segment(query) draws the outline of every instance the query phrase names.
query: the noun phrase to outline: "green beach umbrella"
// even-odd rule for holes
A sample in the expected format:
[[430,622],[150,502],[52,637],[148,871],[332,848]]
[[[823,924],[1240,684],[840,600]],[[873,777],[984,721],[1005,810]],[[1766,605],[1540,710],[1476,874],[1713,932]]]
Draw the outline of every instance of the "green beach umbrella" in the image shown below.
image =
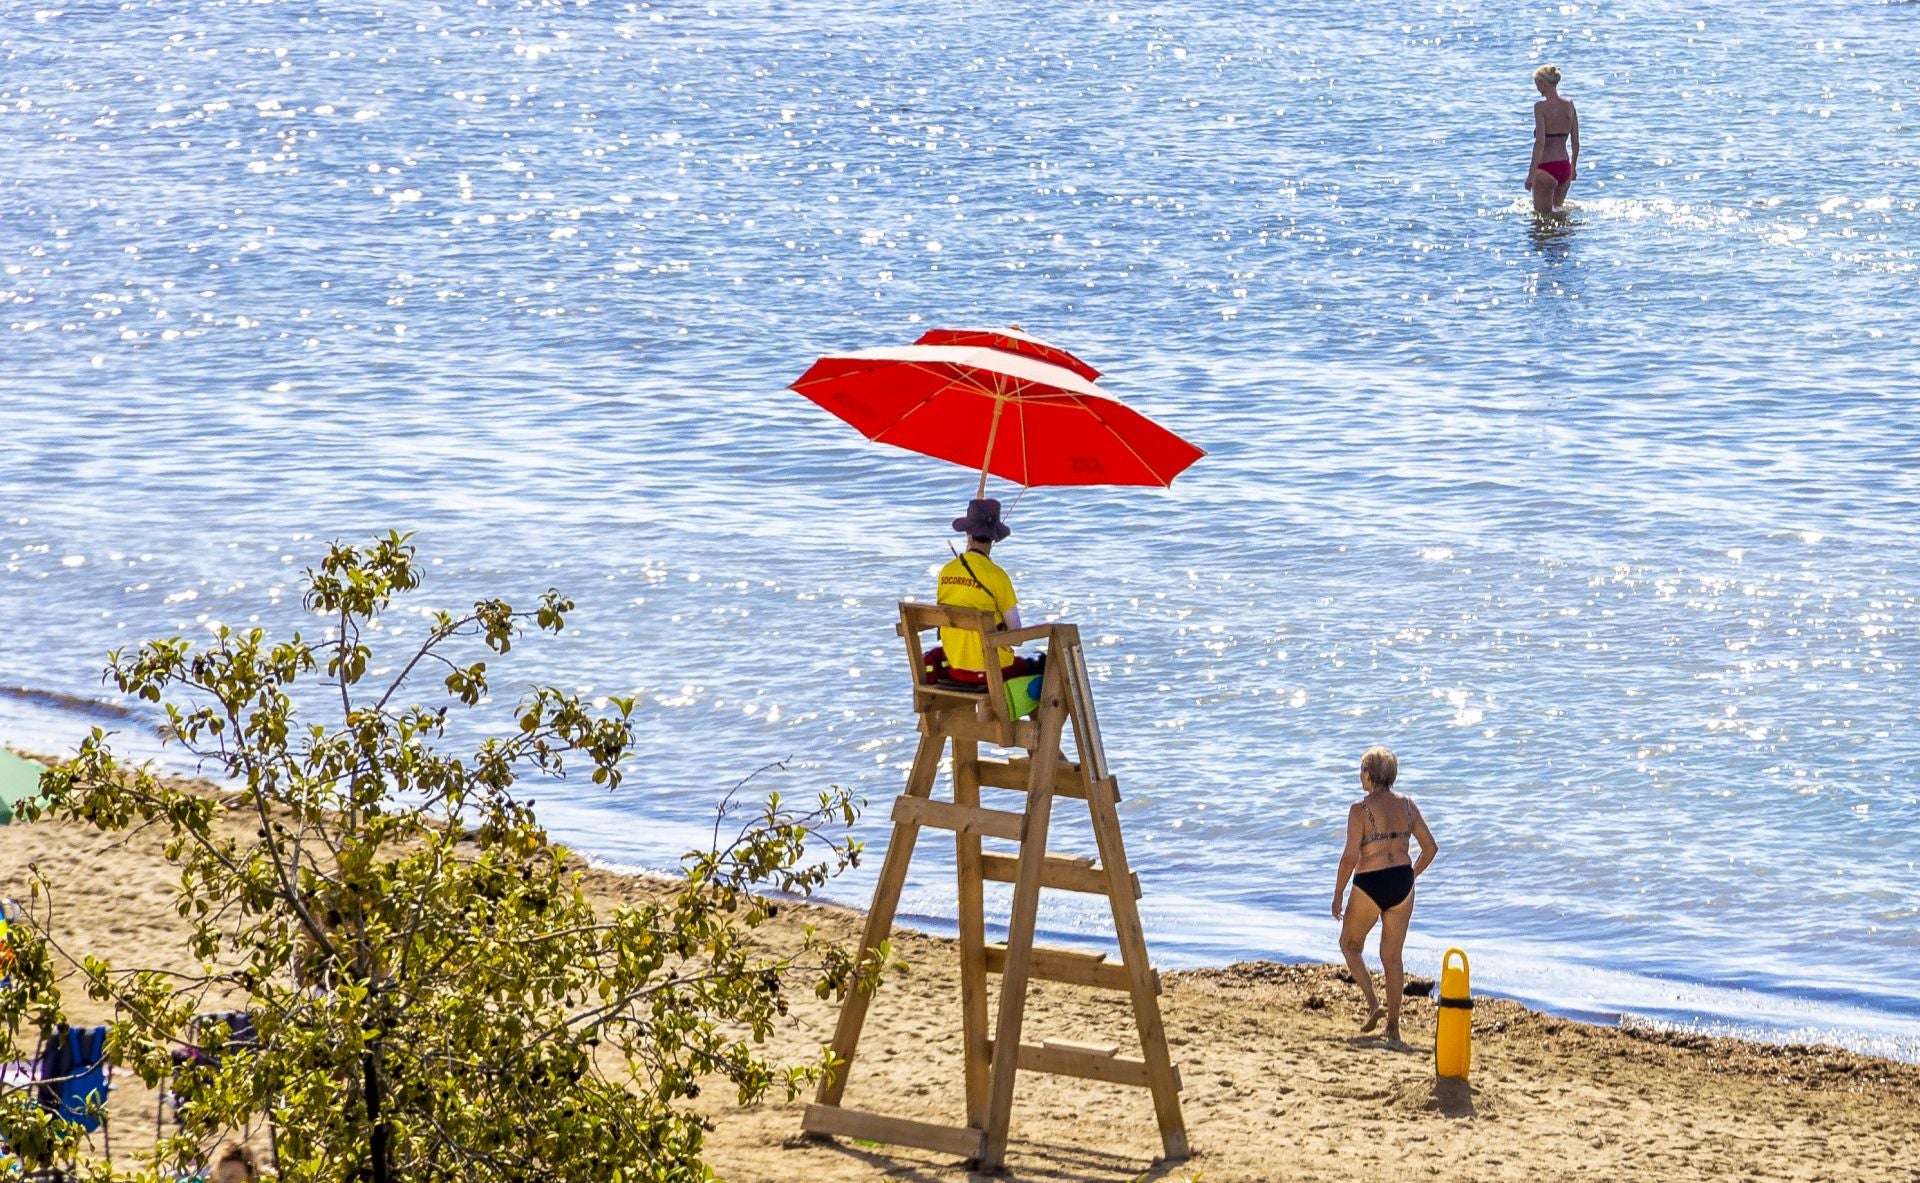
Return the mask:
[[39,778],[44,769],[39,763],[20,756],[0,747],[0,825],[11,823],[13,803],[37,795]]

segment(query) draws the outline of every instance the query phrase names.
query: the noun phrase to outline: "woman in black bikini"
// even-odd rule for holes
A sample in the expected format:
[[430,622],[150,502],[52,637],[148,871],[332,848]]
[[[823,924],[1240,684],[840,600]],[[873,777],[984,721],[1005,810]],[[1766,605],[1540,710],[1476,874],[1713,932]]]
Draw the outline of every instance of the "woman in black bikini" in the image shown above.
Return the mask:
[[[1363,753],[1359,777],[1366,797],[1349,808],[1345,849],[1340,859],[1332,908],[1333,917],[1343,922],[1340,944],[1346,963],[1363,994],[1369,1012],[1361,1033],[1372,1032],[1384,1016],[1386,1040],[1400,1042],[1399,1019],[1404,977],[1402,952],[1413,909],[1415,880],[1433,861],[1438,847],[1417,807],[1408,799],[1391,791],[1397,776],[1397,759],[1389,749],[1376,746]],[[1363,957],[1364,941],[1377,920],[1381,923],[1380,956],[1384,972],[1386,997],[1383,1007]],[[1412,861],[1409,840],[1417,837],[1422,851],[1417,862]],[[1342,901],[1350,876],[1354,886],[1343,913]]]

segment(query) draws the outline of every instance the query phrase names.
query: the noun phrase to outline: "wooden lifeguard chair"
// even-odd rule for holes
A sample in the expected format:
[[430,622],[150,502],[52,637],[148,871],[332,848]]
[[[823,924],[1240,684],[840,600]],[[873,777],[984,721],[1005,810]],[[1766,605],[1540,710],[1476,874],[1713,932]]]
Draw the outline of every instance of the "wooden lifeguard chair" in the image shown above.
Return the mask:
[[[1158,1002],[1159,978],[1151,967],[1136,904],[1141,888],[1128,866],[1117,810],[1119,787],[1107,769],[1078,630],[1069,623],[1002,631],[986,612],[902,602],[898,631],[905,642],[921,736],[905,789],[893,803],[893,827],[861,942],[862,956],[888,939],[917,837],[923,827],[950,830],[956,841],[966,1121],[952,1127],[841,1107],[871,995],[853,990],[843,1003],[831,1047],[837,1063],[802,1118],[806,1132],[887,1142],[967,1157],[987,1171],[1005,1163],[1016,1071],[1038,1071],[1149,1089],[1167,1160],[1185,1159],[1189,1148],[1179,1102],[1180,1079],[1170,1057]],[[1121,1056],[1118,1048],[1054,1040],[1022,1042],[1028,982],[1035,978],[1129,993],[1141,1044],[1139,1057]],[[984,692],[926,681],[921,633],[941,627],[978,632],[984,652],[1042,640],[1048,656],[1036,710],[1028,720],[1011,717],[998,663],[989,660]],[[1121,962],[1113,964],[1104,954],[1034,947],[1036,913],[1041,888],[1105,895],[1110,902]],[[1056,795],[1087,801],[1099,859],[1046,853],[1051,807]],[[982,884],[989,880],[1014,884],[1006,943],[986,943]],[[1025,793],[1021,811],[982,808],[982,787]],[[952,802],[932,798],[945,746],[952,741]],[[983,852],[983,837],[1019,843],[1018,855]],[[989,973],[1001,976],[996,1019],[989,1030]],[[1011,759],[981,757],[983,743],[1028,753]],[[1066,760],[1061,741],[1068,723],[1073,727],[1078,763]]]

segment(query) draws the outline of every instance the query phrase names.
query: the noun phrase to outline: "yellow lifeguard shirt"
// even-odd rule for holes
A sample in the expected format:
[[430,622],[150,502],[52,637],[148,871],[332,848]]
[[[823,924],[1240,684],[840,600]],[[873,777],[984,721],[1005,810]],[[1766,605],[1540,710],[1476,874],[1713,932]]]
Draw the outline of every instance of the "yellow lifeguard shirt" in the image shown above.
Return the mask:
[[[983,554],[967,550],[964,559],[956,556],[939,572],[936,601],[939,605],[993,612],[997,625],[1004,626],[1006,612],[1018,603],[1011,580],[1004,570]],[[939,637],[949,665],[954,668],[983,673],[982,647],[978,635],[968,630],[941,628]],[[1011,663],[1016,656],[1011,649],[1002,648],[998,650],[1001,668]]]

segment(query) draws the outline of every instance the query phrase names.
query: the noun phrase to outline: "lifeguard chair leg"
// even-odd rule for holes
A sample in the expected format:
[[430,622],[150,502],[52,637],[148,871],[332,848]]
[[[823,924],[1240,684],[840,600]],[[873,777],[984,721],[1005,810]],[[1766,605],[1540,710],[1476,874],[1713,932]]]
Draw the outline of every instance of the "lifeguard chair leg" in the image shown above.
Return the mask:
[[1179,1097],[1179,1080],[1172,1065],[1143,927],[1139,917],[1118,817],[1114,781],[1103,777],[1088,784],[1088,801],[1101,862],[1109,877],[1108,891],[1121,958],[1128,972],[1132,1007],[1165,1156],[1169,1160],[1185,1160],[1190,1152]]
[[[989,1085],[988,996],[981,841],[977,832],[956,832],[956,848],[962,1036],[967,1125],[984,1129]],[[953,763],[954,800],[959,806],[979,807],[978,741],[955,739]]]
[[1019,1060],[1027,992],[1032,965],[1038,899],[1042,884],[1055,772],[1061,761],[1060,744],[1066,715],[1060,675],[1050,662],[1043,676],[1038,745],[1033,750],[1031,779],[1009,923],[989,1081],[987,1118],[981,1168],[996,1171],[1003,1165],[1010,1132],[1010,1113]]
[[[888,939],[920,827],[916,822],[896,821],[883,861],[858,953],[861,958]],[[849,991],[841,1008],[831,1046],[837,1066],[822,1079],[816,1097],[818,1104],[838,1106],[841,1102],[871,997],[869,993],[856,989]],[[945,744],[945,734],[924,728],[902,797],[930,797]]]
[[1186,1159],[1190,1153],[1179,1097],[1179,1079],[1172,1065],[1158,999],[1158,990],[1139,913],[1118,813],[1118,792],[1108,770],[1082,649],[1075,629],[1055,648],[1065,660],[1065,687],[1077,749],[1087,781],[1087,802],[1101,864],[1108,877],[1108,895],[1122,961],[1127,971],[1130,997],[1165,1156],[1170,1160]]

